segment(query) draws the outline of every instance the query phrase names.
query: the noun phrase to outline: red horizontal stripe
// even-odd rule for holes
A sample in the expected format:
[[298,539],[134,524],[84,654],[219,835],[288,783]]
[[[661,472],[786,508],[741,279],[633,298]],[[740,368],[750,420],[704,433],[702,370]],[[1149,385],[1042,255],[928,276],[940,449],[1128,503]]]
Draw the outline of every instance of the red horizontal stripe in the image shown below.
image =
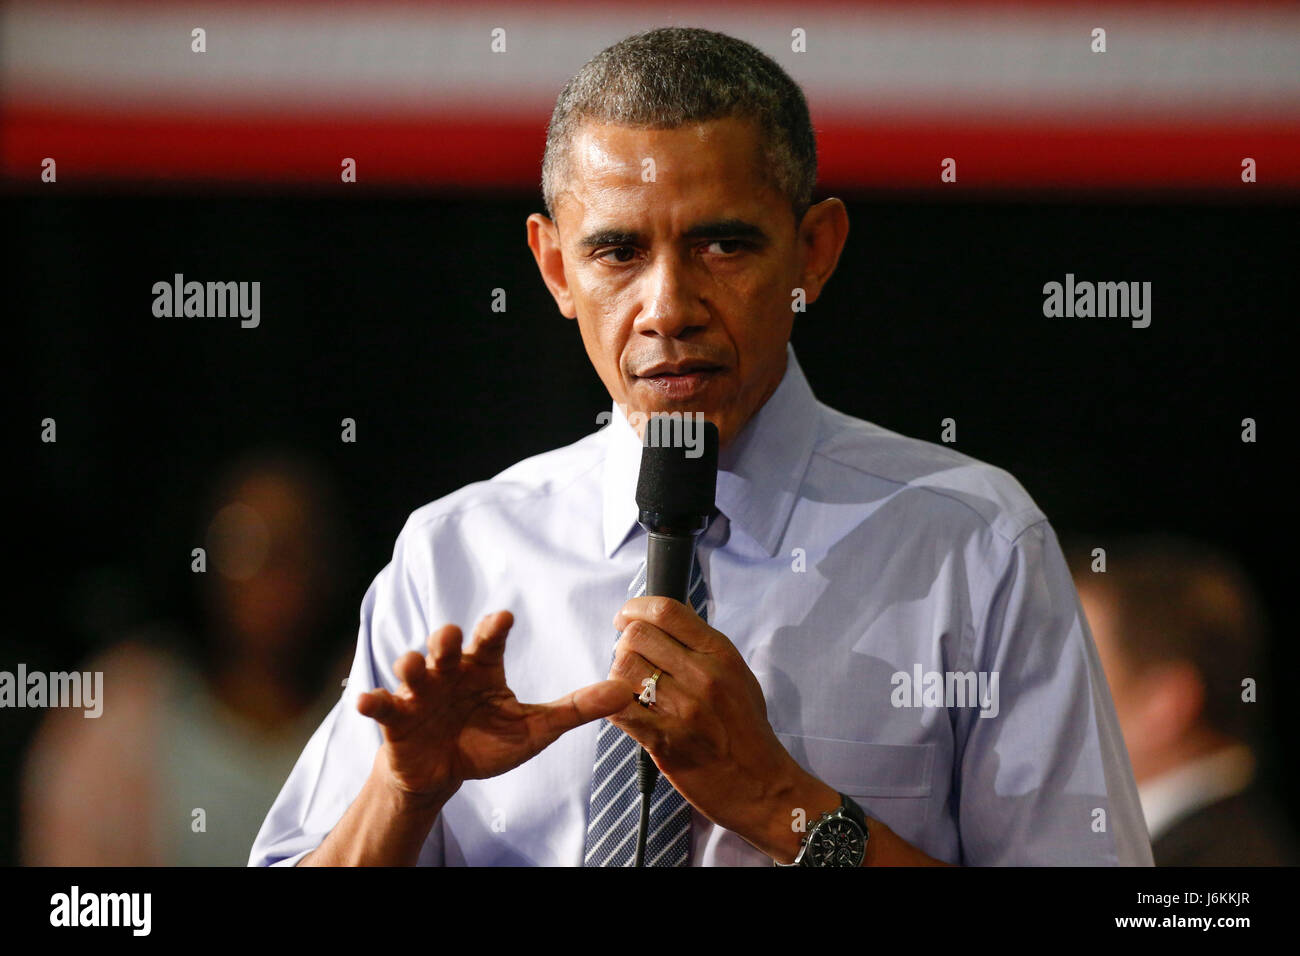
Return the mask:
[[[20,108],[5,112],[0,147],[0,173],[12,181],[38,183],[42,158],[56,159],[60,183],[179,181],[277,182],[316,186],[338,185],[342,157],[356,159],[359,183],[537,188],[545,133],[545,119],[487,121],[467,116],[358,120],[227,117],[210,121],[136,115],[110,116]],[[912,122],[864,123],[856,118],[818,115],[817,124],[822,184],[828,187],[955,187],[939,182],[940,160],[951,156],[957,160],[957,187],[1030,188],[1073,187],[1167,189],[1240,188],[1241,159],[1250,156],[1258,163],[1259,189],[1300,189],[1300,126],[1280,118],[1276,123],[1234,126],[1221,123],[1140,124],[1037,124],[992,121],[978,125]]]
[[1279,121],[1275,124],[1234,126],[1187,123],[1162,127],[1147,123],[1088,126],[1013,123],[973,126],[898,124],[871,126],[828,124],[818,132],[820,177],[827,182],[910,187],[940,186],[940,162],[949,156],[957,161],[957,184],[979,187],[1082,187],[1163,189],[1240,188],[1243,157],[1256,160],[1258,186],[1300,190],[1300,126]]
[[[1099,0],[918,0],[815,0],[810,4],[793,0],[665,0],[648,9],[644,0],[544,0],[548,9],[571,13],[615,11],[643,18],[648,14],[661,18],[669,26],[679,13],[691,15],[691,25],[711,28],[699,18],[713,10],[749,10],[766,7],[766,12],[802,11],[814,8],[837,10],[906,9],[910,11],[956,10],[1022,11],[1027,8],[1104,13],[1123,8],[1124,12],[1158,12],[1178,16],[1184,11],[1212,12],[1228,18],[1253,11],[1294,8],[1295,0]],[[464,0],[266,0],[206,0],[202,3],[173,0],[64,0],[71,6],[130,9],[163,15],[178,9],[201,7],[217,9],[256,8],[262,10],[296,9],[306,11],[314,8],[326,13],[349,9],[376,12],[405,9],[464,11]],[[485,12],[509,7],[532,8],[537,0],[494,0],[475,9]]]

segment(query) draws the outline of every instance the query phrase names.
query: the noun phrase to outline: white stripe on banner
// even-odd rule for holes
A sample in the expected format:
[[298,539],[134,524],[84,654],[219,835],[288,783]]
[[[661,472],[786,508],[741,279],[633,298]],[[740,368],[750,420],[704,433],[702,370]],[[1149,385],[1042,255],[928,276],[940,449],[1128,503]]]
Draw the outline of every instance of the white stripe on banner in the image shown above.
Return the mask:
[[[617,4],[611,7],[531,4],[420,5],[408,3],[318,4],[17,2],[0,10],[0,95],[5,103],[181,111],[191,116],[308,110],[333,114],[446,112],[461,109],[477,114],[548,114],[564,81],[598,50],[637,30],[674,23],[704,25],[748,40],[770,54],[803,85],[816,111],[850,112],[881,119],[894,115],[981,118],[988,112],[1028,118],[1082,111],[1098,119],[1227,115],[1239,122],[1300,113],[1300,10],[1293,6],[1233,4],[1070,5],[890,4],[853,7],[837,4]],[[1090,52],[1092,28],[1107,30],[1107,53]],[[807,53],[791,53],[791,30],[806,30]],[[205,29],[207,52],[191,53],[191,29]],[[506,53],[491,53],[492,29],[505,29]]]

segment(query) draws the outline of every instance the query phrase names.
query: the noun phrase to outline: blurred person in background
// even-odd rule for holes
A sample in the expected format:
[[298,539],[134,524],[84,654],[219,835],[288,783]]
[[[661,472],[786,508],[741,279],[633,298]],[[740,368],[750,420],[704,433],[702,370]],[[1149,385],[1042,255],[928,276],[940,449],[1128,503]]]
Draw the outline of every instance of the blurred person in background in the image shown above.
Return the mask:
[[161,625],[136,631],[80,668],[104,673],[104,709],[99,719],[86,719],[80,710],[50,710],[29,749],[22,786],[21,860],[26,865],[243,865],[258,828],[304,744],[338,696],[349,660],[323,631],[338,583],[341,550],[334,490],[315,467],[289,453],[255,454],[226,470],[203,512],[199,538],[206,552],[206,572],[195,575],[201,618],[188,651],[186,630]]
[[1260,603],[1245,573],[1228,556],[1197,542],[1169,536],[1151,535],[1104,541],[1105,573],[1093,570],[1092,546],[1075,542],[1065,552],[1106,674],[1136,780],[1157,866],[1293,865],[1298,862],[1295,834],[1257,776],[1256,703],[1246,701],[1243,681],[1250,677],[1257,691],[1270,685],[1262,679],[1261,653],[1265,626]]

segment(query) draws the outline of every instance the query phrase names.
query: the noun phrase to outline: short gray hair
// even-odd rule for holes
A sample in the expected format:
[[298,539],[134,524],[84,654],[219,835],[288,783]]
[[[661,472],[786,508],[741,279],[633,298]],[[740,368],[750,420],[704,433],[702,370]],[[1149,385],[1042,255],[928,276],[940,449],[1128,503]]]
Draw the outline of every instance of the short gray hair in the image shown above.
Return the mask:
[[816,141],[803,91],[775,61],[750,44],[725,34],[697,28],[669,27],[637,33],[601,51],[577,72],[561,91],[548,126],[542,169],[542,190],[547,215],[553,219],[556,201],[570,175],[569,160],[574,135],[585,121],[655,129],[673,129],[689,123],[732,117],[758,121],[762,145],[761,164],[773,185],[788,198],[797,224],[811,203],[817,172]]

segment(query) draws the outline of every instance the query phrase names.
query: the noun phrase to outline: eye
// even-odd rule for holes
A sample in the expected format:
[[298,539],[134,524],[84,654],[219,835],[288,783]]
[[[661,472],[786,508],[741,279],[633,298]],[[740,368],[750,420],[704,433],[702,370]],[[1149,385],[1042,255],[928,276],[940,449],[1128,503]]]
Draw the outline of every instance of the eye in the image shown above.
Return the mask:
[[[742,250],[747,245],[743,240],[737,239],[723,239],[719,240],[714,240],[708,243],[708,250],[714,254],[731,255]],[[712,247],[723,247],[715,251]]]
[[[596,257],[598,260],[611,261],[616,261],[622,263],[629,262],[635,255],[636,249],[631,246],[624,245],[610,248],[599,253]],[[614,260],[607,260],[606,257],[613,253],[617,254],[627,252],[628,254],[626,258],[619,256]]]

